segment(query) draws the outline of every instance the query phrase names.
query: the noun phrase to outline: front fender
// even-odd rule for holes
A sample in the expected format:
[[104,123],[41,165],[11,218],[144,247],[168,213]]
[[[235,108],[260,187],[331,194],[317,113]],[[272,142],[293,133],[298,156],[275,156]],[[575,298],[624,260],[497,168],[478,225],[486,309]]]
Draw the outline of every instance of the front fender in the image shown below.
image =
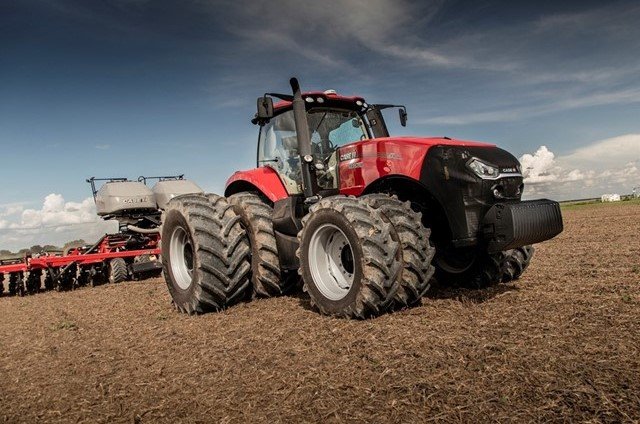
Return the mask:
[[247,191],[259,191],[273,202],[286,198],[289,196],[283,184],[275,170],[269,167],[262,167],[249,170],[235,172],[227,181],[225,191],[225,197],[237,193]]

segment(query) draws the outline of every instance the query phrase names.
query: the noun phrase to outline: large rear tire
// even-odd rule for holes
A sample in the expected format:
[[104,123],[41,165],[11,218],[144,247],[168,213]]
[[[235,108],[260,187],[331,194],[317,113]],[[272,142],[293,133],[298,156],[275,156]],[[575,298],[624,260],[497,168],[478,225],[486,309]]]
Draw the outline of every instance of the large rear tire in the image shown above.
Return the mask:
[[386,194],[370,194],[362,197],[368,204],[377,209],[392,223],[397,233],[402,246],[403,268],[398,289],[394,297],[394,302],[397,307],[406,307],[418,303],[430,287],[430,281],[435,269],[431,263],[435,253],[435,249],[429,242],[431,231],[423,226],[421,219],[421,214],[412,210],[409,202],[400,202],[396,196],[390,196]]
[[115,284],[120,283],[126,280],[128,276],[128,271],[126,261],[122,258],[115,258],[109,261],[108,276],[109,282]]
[[163,215],[162,236],[162,259],[165,278],[170,293],[177,309],[182,312],[192,314],[221,310],[243,299],[250,286],[250,249],[248,237],[240,222],[241,218],[234,212],[232,206],[222,196],[190,194],[171,199]]
[[400,243],[392,225],[384,219],[381,213],[362,199],[340,196],[332,196],[319,201],[302,220],[303,227],[298,236],[300,244],[297,254],[300,261],[300,271],[304,284],[303,289],[309,294],[311,305],[319,310],[322,314],[351,318],[364,318],[377,316],[387,312],[398,288],[402,262]]
[[251,255],[252,283],[254,296],[261,297],[271,297],[281,295],[289,291],[295,282],[293,278],[287,278],[281,271],[280,264],[272,220],[273,209],[265,200],[255,193],[244,192],[230,195],[227,200],[232,204],[236,213],[241,219],[242,224],[248,235],[251,247]]

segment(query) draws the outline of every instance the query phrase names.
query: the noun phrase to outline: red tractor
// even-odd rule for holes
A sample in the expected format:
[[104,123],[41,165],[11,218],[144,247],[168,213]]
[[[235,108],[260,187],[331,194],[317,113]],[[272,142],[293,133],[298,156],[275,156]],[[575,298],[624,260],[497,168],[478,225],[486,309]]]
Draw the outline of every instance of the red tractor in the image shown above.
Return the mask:
[[264,297],[284,294],[298,284],[298,273],[314,307],[324,314],[354,318],[370,317],[418,303],[429,287],[433,276],[440,283],[480,288],[518,278],[530,262],[535,244],[560,234],[563,227],[559,204],[549,200],[522,201],[523,183],[520,164],[513,155],[491,144],[456,140],[445,137],[390,137],[381,110],[398,107],[401,125],[406,126],[407,115],[405,106],[366,103],[363,98],[338,95],[335,91],[301,93],[297,79],[290,79],[293,95],[268,93],[258,99],[257,113],[252,122],[259,127],[256,169],[234,173],[228,181],[224,195],[184,195],[173,199],[164,211],[162,231],[162,257],[166,282],[177,309],[190,314],[222,309],[250,295]]

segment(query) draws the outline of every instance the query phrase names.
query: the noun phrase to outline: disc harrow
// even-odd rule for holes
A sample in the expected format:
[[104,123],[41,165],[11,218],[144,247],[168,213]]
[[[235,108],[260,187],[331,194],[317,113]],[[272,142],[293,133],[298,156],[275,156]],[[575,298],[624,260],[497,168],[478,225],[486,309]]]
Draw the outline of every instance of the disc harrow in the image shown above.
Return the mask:
[[96,286],[108,282],[108,265],[110,261],[120,258],[127,264],[127,279],[139,279],[139,274],[147,275],[151,272],[156,276],[161,270],[159,240],[159,234],[150,234],[137,237],[120,234],[104,235],[94,246],[87,249],[79,248],[72,249],[67,255],[46,254],[38,256],[27,255],[22,259],[0,260],[0,295],[28,295],[50,290],[65,291],[84,286]]

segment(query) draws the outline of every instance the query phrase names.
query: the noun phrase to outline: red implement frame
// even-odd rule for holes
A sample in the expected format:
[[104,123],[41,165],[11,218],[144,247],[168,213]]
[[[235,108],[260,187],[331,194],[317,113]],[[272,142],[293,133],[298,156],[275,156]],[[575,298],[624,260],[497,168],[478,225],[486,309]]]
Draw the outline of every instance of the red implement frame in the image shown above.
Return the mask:
[[27,255],[21,262],[2,265],[0,265],[0,274],[6,274],[16,272],[24,272],[39,269],[58,268],[66,266],[70,264],[83,265],[88,265],[100,263],[115,258],[129,258],[144,255],[160,255],[161,250],[158,246],[159,239],[159,235],[150,235],[151,240],[145,249],[130,250],[126,250],[126,238],[118,234],[113,235],[105,235],[91,248],[84,251],[81,249],[73,249],[67,255],[59,256],[54,255],[50,256],[31,257]]

